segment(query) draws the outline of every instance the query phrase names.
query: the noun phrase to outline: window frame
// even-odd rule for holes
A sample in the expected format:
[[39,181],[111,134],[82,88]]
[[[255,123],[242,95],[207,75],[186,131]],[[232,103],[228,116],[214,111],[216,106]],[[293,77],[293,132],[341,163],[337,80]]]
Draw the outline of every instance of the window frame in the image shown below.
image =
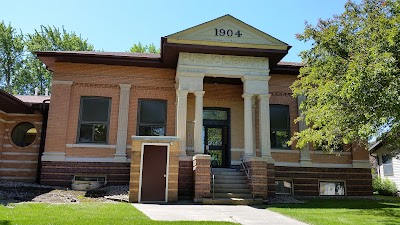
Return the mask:
[[[347,196],[347,190],[346,181],[344,180],[318,180],[318,190],[319,196],[328,197],[336,197]],[[321,182],[328,183],[343,183],[344,190],[344,194],[342,195],[325,195],[321,194]]]
[[[81,144],[108,144],[109,142],[110,123],[111,111],[112,98],[111,97],[99,96],[81,96],[80,99],[80,107],[79,112],[78,125],[76,143]],[[97,99],[108,100],[108,109],[107,113],[108,115],[107,122],[104,123],[103,121],[99,122],[100,121],[92,121],[90,122],[82,121],[83,103],[84,99]],[[94,139],[94,131],[92,134],[92,141],[90,142],[86,142],[80,141],[80,136],[81,126],[82,124],[93,125],[106,125],[107,129],[106,136],[106,141],[104,142],[95,142]]]
[[[290,150],[291,148],[288,144],[286,148],[284,148],[276,146],[272,146],[273,141],[272,140],[273,135],[272,134],[273,131],[286,131],[288,132],[289,140],[291,136],[290,123],[290,105],[280,104],[271,104],[269,105],[270,111],[270,124],[272,124],[271,121],[272,117],[271,116],[271,108],[273,107],[277,107],[286,108],[287,110],[287,130],[285,129],[273,129],[271,125],[270,127],[270,131],[271,147],[273,149],[277,149]],[[275,143],[277,143],[276,136],[275,134]]]
[[[9,136],[10,143],[11,143],[18,148],[26,148],[31,146],[35,144],[38,138],[39,132],[39,131],[33,122],[29,121],[17,121],[14,126],[10,129]],[[24,135],[24,140],[26,137],[26,135],[29,130],[34,128],[36,131],[35,137],[34,137],[32,142],[31,143],[27,145],[21,146],[18,144],[16,142],[14,138],[14,133],[17,128],[23,124],[30,124],[32,127],[26,131]],[[24,143],[25,145],[25,140]]]
[[[293,196],[294,194],[294,187],[293,180],[291,179],[275,179],[275,194],[278,195],[282,195]],[[283,181],[290,182],[291,184],[291,186],[290,193],[287,193],[277,192],[276,186],[276,182],[278,181]]]
[[[140,135],[140,127],[163,127],[164,129],[164,135],[161,136],[166,136],[167,132],[167,126],[168,108],[168,100],[164,99],[156,99],[144,98],[140,98],[138,99],[137,116],[136,135],[139,136],[146,136],[144,135]],[[141,102],[143,102],[144,101],[154,101],[163,102],[165,106],[164,123],[163,125],[159,124],[149,123],[141,123],[140,118],[141,120]]]
[[384,160],[384,158],[385,156],[382,156],[382,166],[383,174],[385,177],[388,176],[394,176],[393,159],[394,158],[390,155],[388,155],[385,157],[389,157]]

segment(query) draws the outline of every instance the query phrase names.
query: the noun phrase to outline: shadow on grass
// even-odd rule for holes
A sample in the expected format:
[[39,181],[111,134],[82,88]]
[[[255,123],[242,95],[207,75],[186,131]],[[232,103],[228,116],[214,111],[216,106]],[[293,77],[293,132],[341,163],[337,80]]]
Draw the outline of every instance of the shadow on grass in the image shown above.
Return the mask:
[[[16,203],[30,201],[36,197],[54,190],[53,188],[47,188],[25,187],[0,187],[0,205],[5,205],[5,206],[11,203]],[[0,225],[5,224],[7,224],[6,221],[0,220]]]
[[336,200],[338,199],[331,200],[321,199],[319,200],[310,200],[303,204],[280,204],[268,205],[265,207],[284,208],[291,208],[295,209],[299,208],[312,209],[310,208],[329,209],[373,209],[396,208],[397,210],[400,206],[400,202],[390,202],[374,200],[358,200],[350,199]]
[[0,225],[11,225],[11,222],[8,220],[0,220]]

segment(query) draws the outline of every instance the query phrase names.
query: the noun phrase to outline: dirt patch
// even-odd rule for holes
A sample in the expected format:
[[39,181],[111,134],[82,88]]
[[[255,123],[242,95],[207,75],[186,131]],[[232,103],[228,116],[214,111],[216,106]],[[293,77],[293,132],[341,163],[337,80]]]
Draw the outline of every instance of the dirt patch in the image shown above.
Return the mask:
[[75,191],[65,187],[50,186],[27,183],[6,181],[0,181],[0,204],[6,205],[10,203],[29,202],[59,203],[69,203],[92,202],[107,202],[128,201],[128,185],[120,186],[110,186],[88,191]]

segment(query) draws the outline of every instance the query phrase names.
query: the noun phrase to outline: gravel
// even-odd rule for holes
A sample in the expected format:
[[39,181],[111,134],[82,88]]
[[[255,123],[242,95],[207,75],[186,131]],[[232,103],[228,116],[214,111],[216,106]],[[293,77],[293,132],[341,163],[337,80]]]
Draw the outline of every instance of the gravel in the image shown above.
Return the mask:
[[21,182],[9,181],[0,180],[0,204],[8,205],[8,203],[29,202],[61,203],[69,203],[92,202],[105,202],[128,201],[128,193],[129,187],[128,185],[118,186],[108,186],[93,190],[85,191],[79,191],[71,190],[66,187],[52,186]]

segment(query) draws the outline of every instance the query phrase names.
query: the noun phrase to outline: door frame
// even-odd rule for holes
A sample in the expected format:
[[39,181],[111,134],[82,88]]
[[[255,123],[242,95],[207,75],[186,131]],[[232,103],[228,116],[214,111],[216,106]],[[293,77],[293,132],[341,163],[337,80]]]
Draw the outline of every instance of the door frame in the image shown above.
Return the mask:
[[153,143],[149,142],[147,143],[142,143],[141,152],[140,168],[139,185],[138,198],[138,202],[141,202],[141,197],[142,183],[143,165],[144,150],[146,145],[151,146],[166,146],[167,148],[167,153],[166,172],[166,176],[165,195],[165,203],[169,202],[168,201],[168,189],[169,171],[169,162],[170,144],[168,143]]
[[[220,107],[203,107],[203,110],[213,110],[226,111],[227,113],[227,120],[213,120],[203,119],[203,127],[209,126],[210,127],[226,127],[227,129],[226,152],[227,150],[226,157],[227,155],[226,163],[227,165],[221,168],[228,168],[230,167],[232,163],[231,158],[231,125],[230,108]],[[204,153],[205,149],[203,149]],[[204,142],[205,144],[205,139]]]

